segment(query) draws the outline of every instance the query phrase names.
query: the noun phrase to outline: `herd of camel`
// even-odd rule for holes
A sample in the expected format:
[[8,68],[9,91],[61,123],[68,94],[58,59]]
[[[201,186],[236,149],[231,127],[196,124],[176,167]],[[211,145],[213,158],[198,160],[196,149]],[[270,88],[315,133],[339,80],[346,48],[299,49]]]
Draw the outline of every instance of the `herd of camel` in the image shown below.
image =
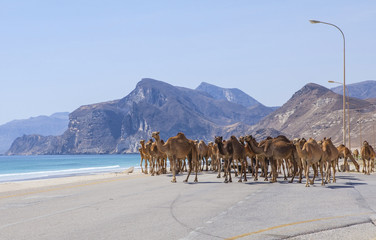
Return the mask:
[[[247,170],[251,173],[255,181],[258,180],[259,168],[266,182],[270,176],[270,182],[277,182],[278,173],[283,171],[285,180],[291,176],[289,183],[293,182],[295,176],[299,177],[298,183],[302,182],[303,170],[306,178],[306,187],[313,185],[320,169],[321,179],[321,185],[325,185],[325,183],[336,182],[335,173],[340,170],[338,159],[344,158],[343,171],[349,171],[348,159],[350,159],[359,173],[359,165],[355,159],[361,158],[363,162],[363,173],[370,174],[374,169],[374,160],[376,155],[371,145],[364,141],[359,155],[357,148],[353,153],[343,145],[335,147],[330,138],[325,138],[319,142],[312,138],[307,140],[303,138],[291,140],[284,136],[280,136],[273,138],[269,137],[258,143],[253,136],[249,135],[238,138],[232,135],[227,141],[220,137],[215,137],[214,141],[206,144],[203,140],[199,141],[189,140],[182,132],[164,142],[160,139],[159,132],[153,132],[152,136],[155,140],[150,139],[149,141],[141,140],[139,150],[141,157],[141,169],[143,173],[154,175],[167,173],[167,159],[169,160],[172,173],[172,182],[176,182],[176,174],[182,171],[188,171],[187,177],[183,182],[187,182],[192,171],[196,171],[194,182],[198,182],[197,173],[204,170],[208,171],[210,165],[210,170],[218,172],[219,179],[223,170],[224,183],[232,182],[231,172],[234,171],[235,177],[240,175],[238,182],[247,181]],[[308,178],[311,166],[314,172],[312,179]],[[143,169],[143,161],[145,165]]]

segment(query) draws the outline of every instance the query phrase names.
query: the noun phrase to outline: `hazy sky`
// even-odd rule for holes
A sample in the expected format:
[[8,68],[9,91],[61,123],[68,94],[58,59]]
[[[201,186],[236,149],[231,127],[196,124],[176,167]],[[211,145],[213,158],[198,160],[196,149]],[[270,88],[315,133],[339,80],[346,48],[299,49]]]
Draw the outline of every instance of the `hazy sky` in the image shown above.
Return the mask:
[[307,20],[314,19],[335,24],[343,30],[346,38],[346,82],[353,83],[368,80],[376,80],[376,1],[347,0],[316,0],[312,1],[296,0],[287,1],[251,0],[206,0],[94,1],[68,1],[0,0],[0,113],[0,124],[13,120],[65,111],[71,112],[82,105],[118,99],[128,95],[142,78],[153,78],[178,86],[195,88],[203,81],[225,88],[239,88],[266,106],[281,106],[297,91],[310,81],[329,88],[337,86],[326,82],[329,80],[343,82],[343,47],[341,34],[336,28],[323,24],[312,24]]

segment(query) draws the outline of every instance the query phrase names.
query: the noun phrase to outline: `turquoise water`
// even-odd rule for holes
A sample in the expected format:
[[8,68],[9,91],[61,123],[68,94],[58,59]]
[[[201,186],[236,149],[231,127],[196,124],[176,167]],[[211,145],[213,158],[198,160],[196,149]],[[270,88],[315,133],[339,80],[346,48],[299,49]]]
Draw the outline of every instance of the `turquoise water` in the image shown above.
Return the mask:
[[131,167],[139,168],[140,160],[139,154],[125,154],[123,155],[48,155],[26,156],[0,156],[0,182],[5,182],[31,180],[49,178],[63,177],[77,175],[84,175],[111,172],[119,172]]

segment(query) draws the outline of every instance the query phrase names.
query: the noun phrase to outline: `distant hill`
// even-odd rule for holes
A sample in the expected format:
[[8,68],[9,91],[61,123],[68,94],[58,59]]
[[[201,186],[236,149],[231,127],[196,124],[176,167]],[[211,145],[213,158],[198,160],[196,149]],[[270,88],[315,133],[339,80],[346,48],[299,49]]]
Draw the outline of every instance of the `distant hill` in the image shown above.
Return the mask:
[[44,136],[52,135],[56,136],[62,134],[68,128],[69,118],[69,112],[59,112],[61,113],[56,113],[49,116],[44,116],[32,117],[28,119],[19,120],[15,120],[2,125],[0,125],[0,154],[5,153],[10,147],[12,143],[16,138],[24,135],[35,134],[46,135]]
[[[359,83],[350,84],[346,84],[346,87],[349,93],[350,97],[352,97],[362,99],[376,98],[376,81],[372,80],[368,80],[368,81],[359,82]],[[332,91],[338,94],[342,95],[343,93],[343,89],[342,85],[337,87],[331,88]],[[346,91],[346,95],[348,94]]]
[[[269,127],[285,133],[289,138],[302,137],[308,138],[311,137],[320,140],[325,137],[332,137],[333,142],[337,144],[342,143],[343,109],[342,100],[342,96],[333,92],[325,87],[310,82],[297,92],[281,107],[254,126],[254,129],[260,129]],[[372,139],[372,115],[376,113],[376,108],[371,102],[355,98],[350,98],[350,126],[353,145],[359,146],[360,138],[360,125],[363,125],[362,134],[362,139]],[[346,130],[348,124],[346,114]]]
[[215,135],[222,135],[226,138],[233,134],[240,135],[249,132],[252,125],[256,123],[272,111],[263,105],[255,105],[248,108],[242,105],[222,99],[220,100],[203,91],[173,86],[164,82],[151,79],[142,79],[131,93],[123,99],[83,106],[71,113],[68,130],[62,135],[55,137],[46,137],[38,135],[30,135],[21,137],[15,140],[7,154],[81,154],[137,152],[140,139],[147,139],[151,137],[152,131],[160,131],[162,139],[174,136],[179,132],[184,132],[189,139],[203,139],[207,141],[212,141]]

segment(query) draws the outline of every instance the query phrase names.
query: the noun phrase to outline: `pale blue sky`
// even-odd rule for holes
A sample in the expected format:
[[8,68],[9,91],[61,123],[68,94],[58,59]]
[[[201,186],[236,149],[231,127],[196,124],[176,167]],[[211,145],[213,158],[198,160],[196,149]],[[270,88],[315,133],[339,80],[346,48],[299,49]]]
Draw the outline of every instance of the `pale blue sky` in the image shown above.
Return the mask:
[[298,0],[284,1],[221,0],[125,1],[66,1],[0,0],[0,80],[0,124],[13,120],[65,111],[71,112],[82,105],[118,99],[130,93],[141,79],[146,77],[161,80],[176,86],[195,88],[203,81],[222,87],[240,89],[267,106],[281,106],[297,91],[307,83],[312,82],[328,87],[335,87],[327,80],[342,81],[343,57],[342,37],[336,28],[322,24],[309,24],[309,18],[337,24],[346,35],[346,79],[348,84],[368,80],[376,80],[376,1],[319,0],[311,1]]

